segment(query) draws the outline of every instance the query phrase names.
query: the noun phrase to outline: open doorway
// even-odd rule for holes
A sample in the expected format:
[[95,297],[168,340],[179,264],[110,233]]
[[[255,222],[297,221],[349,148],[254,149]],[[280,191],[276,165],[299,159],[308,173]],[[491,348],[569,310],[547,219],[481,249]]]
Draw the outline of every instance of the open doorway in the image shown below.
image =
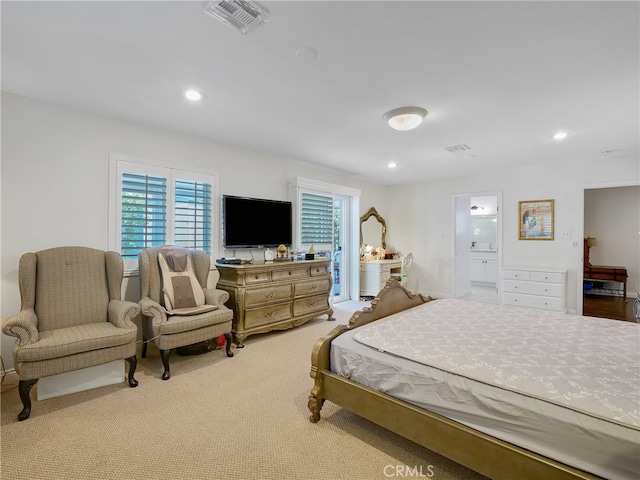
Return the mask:
[[501,262],[501,192],[484,193],[463,195],[456,195],[454,199],[455,207],[455,223],[454,270],[453,297],[478,301],[485,303],[499,303],[499,274]]
[[634,321],[633,301],[636,296],[635,286],[640,284],[640,186],[637,181],[624,183],[606,184],[585,187],[583,193],[583,237],[578,247],[582,255],[579,271],[577,311],[584,315]]

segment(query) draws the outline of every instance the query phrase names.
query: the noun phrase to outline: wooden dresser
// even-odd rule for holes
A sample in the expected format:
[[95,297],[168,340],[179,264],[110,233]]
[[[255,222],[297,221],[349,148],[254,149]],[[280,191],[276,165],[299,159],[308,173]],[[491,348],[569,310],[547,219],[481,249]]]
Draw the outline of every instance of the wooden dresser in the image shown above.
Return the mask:
[[234,310],[233,333],[237,347],[243,347],[245,338],[249,335],[292,328],[320,315],[327,314],[329,320],[333,320],[333,311],[329,302],[332,282],[330,274],[330,258],[304,261],[243,264],[244,265],[216,264],[220,277],[216,287],[229,292],[230,297],[226,305]]
[[502,272],[503,284],[502,304],[511,305],[565,312],[566,310],[566,270],[562,269],[515,266],[504,268]]
[[626,303],[627,291],[627,282],[628,276],[626,267],[620,266],[591,265],[590,260],[590,246],[588,242],[589,238],[584,238],[583,271],[583,280],[586,282],[594,281],[607,282],[617,282],[622,284],[622,293]]

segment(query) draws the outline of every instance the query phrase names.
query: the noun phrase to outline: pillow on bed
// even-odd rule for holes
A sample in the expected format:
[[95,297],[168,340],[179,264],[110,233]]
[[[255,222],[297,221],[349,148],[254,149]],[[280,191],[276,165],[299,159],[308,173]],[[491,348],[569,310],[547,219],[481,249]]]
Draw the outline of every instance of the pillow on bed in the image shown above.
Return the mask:
[[158,257],[159,265],[162,273],[164,302],[164,307],[167,313],[173,315],[192,315],[214,310],[218,307],[214,305],[206,305],[204,293],[195,275],[192,260],[187,250],[179,248],[166,248],[160,250]]

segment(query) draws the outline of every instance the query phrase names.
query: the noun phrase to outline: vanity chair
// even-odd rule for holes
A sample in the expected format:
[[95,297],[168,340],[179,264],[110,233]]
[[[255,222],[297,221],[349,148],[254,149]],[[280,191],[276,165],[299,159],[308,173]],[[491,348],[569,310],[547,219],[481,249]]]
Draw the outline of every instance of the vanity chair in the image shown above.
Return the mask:
[[164,369],[162,379],[167,381],[170,377],[169,356],[175,348],[191,346],[200,343],[202,348],[194,348],[195,353],[202,353],[216,349],[218,336],[224,335],[226,342],[226,353],[229,358],[234,355],[231,349],[233,311],[223,304],[230,298],[226,291],[207,286],[210,269],[210,256],[204,251],[172,246],[161,246],[141,250],[139,254],[140,285],[143,337],[142,358],[146,358],[148,342],[154,341],[159,350]]
[[31,411],[30,390],[40,378],[82,369],[123,359],[129,362],[128,384],[133,388],[139,383],[133,378],[137,364],[136,353],[137,327],[131,320],[141,312],[137,303],[120,300],[124,268],[122,257],[117,252],[107,252],[85,247],[66,246],[24,254],[19,261],[19,284],[21,300],[21,312],[5,320],[1,330],[7,335],[17,337],[13,350],[14,365],[19,378],[18,391],[24,407],[17,417],[21,421],[27,419]]
[[391,273],[390,277],[397,280],[403,287],[408,288],[408,274],[413,261],[413,257],[412,253],[408,253],[402,257],[402,262],[401,269],[399,273]]

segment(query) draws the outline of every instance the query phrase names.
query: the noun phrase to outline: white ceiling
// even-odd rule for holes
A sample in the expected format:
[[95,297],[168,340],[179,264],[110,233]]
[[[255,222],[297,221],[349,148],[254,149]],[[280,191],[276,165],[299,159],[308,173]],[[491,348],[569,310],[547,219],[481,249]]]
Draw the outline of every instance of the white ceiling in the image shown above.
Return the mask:
[[[601,156],[604,162],[621,155],[639,157],[640,51],[638,2],[452,2],[345,1],[263,2],[273,14],[271,20],[246,37],[204,14],[200,1],[1,2],[2,89],[16,94],[172,130],[337,169],[383,185],[397,184],[472,174],[514,165],[574,162]],[[386,110],[407,105],[424,107],[430,112],[421,126],[409,132],[392,131],[381,119]],[[198,105],[183,98],[182,91],[194,87],[205,95]],[[316,60],[297,59],[295,51],[306,46],[317,50]],[[448,152],[447,147],[467,144],[469,157]],[[572,133],[561,143],[550,138],[559,129]],[[389,161],[398,162],[395,171],[386,168]]]

